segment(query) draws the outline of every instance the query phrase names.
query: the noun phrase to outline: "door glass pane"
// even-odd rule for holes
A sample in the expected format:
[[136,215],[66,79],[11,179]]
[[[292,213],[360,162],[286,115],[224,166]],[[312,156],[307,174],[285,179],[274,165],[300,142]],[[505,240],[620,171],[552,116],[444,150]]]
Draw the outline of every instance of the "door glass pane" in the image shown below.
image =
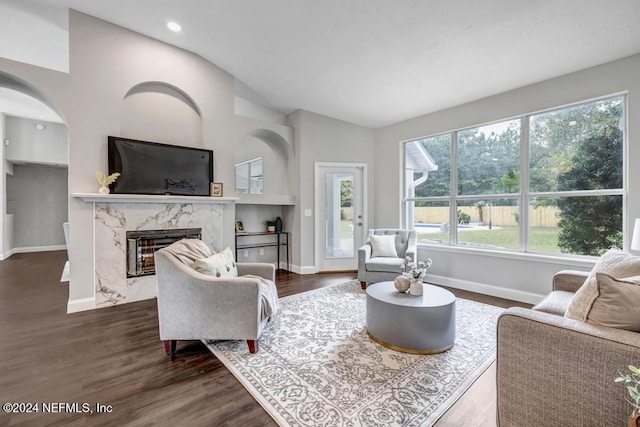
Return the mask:
[[325,182],[326,188],[326,245],[325,258],[349,258],[354,256],[354,229],[353,206],[353,195],[354,175],[346,173],[327,173]]

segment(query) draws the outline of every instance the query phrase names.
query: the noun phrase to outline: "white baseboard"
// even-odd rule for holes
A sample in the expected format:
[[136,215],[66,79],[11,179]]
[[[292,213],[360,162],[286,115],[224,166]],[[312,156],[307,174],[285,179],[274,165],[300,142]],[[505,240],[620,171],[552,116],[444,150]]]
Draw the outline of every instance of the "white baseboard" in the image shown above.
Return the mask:
[[[299,266],[291,264],[291,268],[290,271],[301,275],[316,274],[317,272],[316,268],[313,266]],[[284,267],[285,269],[286,267],[286,263]]]
[[26,247],[22,247],[14,248],[0,255],[0,260],[4,260],[17,253],[26,253],[39,252],[54,251],[65,250],[67,249],[66,245],[53,245],[51,246],[42,246]]
[[473,292],[512,300],[532,304],[537,304],[546,296],[538,294],[495,286],[481,283],[462,280],[429,274],[427,277],[427,282],[449,287]]
[[66,245],[52,245],[48,246],[42,246],[24,247],[20,247],[14,248],[9,251],[11,254],[20,253],[44,252],[49,251],[54,251],[65,250],[67,249]]
[[95,296],[90,298],[86,298],[73,300],[68,300],[67,309],[67,314],[96,309],[95,299]]

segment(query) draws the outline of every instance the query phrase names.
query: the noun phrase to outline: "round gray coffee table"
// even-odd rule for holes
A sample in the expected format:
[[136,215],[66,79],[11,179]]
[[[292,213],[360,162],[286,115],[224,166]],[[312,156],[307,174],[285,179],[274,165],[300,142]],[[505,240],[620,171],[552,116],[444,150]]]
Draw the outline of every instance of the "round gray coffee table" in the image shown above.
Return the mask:
[[372,284],[366,288],[366,322],[368,333],[373,340],[386,347],[403,352],[422,354],[431,354],[446,351],[452,347],[455,339],[455,297],[451,292],[436,286],[424,284],[424,292],[422,296],[412,296],[407,293],[401,293],[396,290],[393,281]]

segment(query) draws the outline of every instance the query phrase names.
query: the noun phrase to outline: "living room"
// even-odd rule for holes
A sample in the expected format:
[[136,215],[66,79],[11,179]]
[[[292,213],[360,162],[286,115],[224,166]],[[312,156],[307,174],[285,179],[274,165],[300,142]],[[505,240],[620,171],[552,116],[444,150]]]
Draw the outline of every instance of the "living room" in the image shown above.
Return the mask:
[[[316,162],[340,162],[368,165],[366,207],[368,228],[403,228],[403,142],[621,94],[626,98],[626,133],[622,249],[629,250],[634,220],[640,216],[640,183],[640,172],[632,167],[635,158],[640,158],[640,149],[633,139],[640,131],[634,119],[640,103],[640,45],[634,44],[624,56],[602,56],[597,62],[549,75],[545,63],[528,63],[534,75],[530,84],[516,85],[458,102],[452,101],[444,107],[380,125],[366,125],[335,118],[331,114],[299,109],[275,120],[268,120],[264,112],[250,117],[238,115],[238,84],[232,71],[190,52],[74,10],[62,13],[49,2],[33,3],[21,9],[13,2],[6,2],[7,16],[32,16],[38,22],[66,17],[66,69],[42,65],[43,58],[0,57],[0,86],[14,88],[46,102],[68,128],[68,220],[71,230],[67,247],[71,270],[65,302],[54,297],[56,313],[84,313],[90,320],[92,311],[114,310],[114,324],[129,304],[108,308],[100,294],[100,280],[96,278],[98,252],[94,238],[95,202],[76,196],[97,193],[96,171],[107,171],[107,139],[109,135],[211,149],[215,155],[214,181],[224,183],[224,197],[234,197],[235,168],[237,148],[248,135],[262,140],[272,138],[284,141],[290,154],[286,167],[288,182],[269,196],[278,197],[277,208],[267,208],[269,217],[281,216],[291,237],[291,270],[302,278],[318,273],[317,218],[305,212],[317,213],[314,170]],[[417,259],[431,258],[430,281],[438,285],[534,305],[550,292],[553,275],[563,269],[589,271],[595,263],[596,257],[572,257],[509,251],[463,248],[453,245],[420,244]],[[166,117],[148,106],[158,97],[137,104],[141,84],[159,83],[189,97],[197,107],[197,118],[187,113]],[[258,206],[221,204],[222,216],[216,250],[234,246],[234,224],[239,208],[255,230],[264,219]],[[67,256],[60,260],[54,254],[44,255],[42,266],[55,270],[46,274],[59,276]],[[208,356],[196,353],[194,358],[180,357],[175,362],[181,365],[196,365]],[[159,339],[148,329],[143,335],[131,338],[132,342]],[[330,280],[352,279],[354,274],[336,273]],[[146,317],[153,308],[148,304],[136,309]],[[3,222],[3,256],[11,249],[4,246],[7,222]],[[187,121],[195,132],[186,132],[179,126]],[[513,77],[506,71],[494,80],[508,80]],[[17,302],[3,296],[3,305],[13,305]],[[629,6],[635,13],[626,22],[638,17],[638,7]],[[6,170],[1,168],[3,192],[6,181]],[[457,90],[450,89],[452,99],[457,99]],[[241,422],[241,417],[220,422]],[[158,362],[158,375],[162,375],[162,363]],[[634,34],[626,26],[622,34]],[[557,55],[579,55],[575,51]],[[95,370],[107,368],[97,363]],[[81,327],[73,331],[83,335]],[[106,338],[96,333],[96,340]]]

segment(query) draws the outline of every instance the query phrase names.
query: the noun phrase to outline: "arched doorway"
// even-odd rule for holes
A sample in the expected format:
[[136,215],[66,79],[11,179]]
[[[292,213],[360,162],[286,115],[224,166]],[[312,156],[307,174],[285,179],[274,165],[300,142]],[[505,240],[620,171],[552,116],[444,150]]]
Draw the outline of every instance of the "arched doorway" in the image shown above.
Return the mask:
[[67,249],[63,225],[68,219],[68,130],[62,115],[44,99],[38,91],[26,82],[5,73],[0,73],[0,131],[2,135],[2,148],[0,166],[0,246],[0,259],[5,259],[16,253]]

